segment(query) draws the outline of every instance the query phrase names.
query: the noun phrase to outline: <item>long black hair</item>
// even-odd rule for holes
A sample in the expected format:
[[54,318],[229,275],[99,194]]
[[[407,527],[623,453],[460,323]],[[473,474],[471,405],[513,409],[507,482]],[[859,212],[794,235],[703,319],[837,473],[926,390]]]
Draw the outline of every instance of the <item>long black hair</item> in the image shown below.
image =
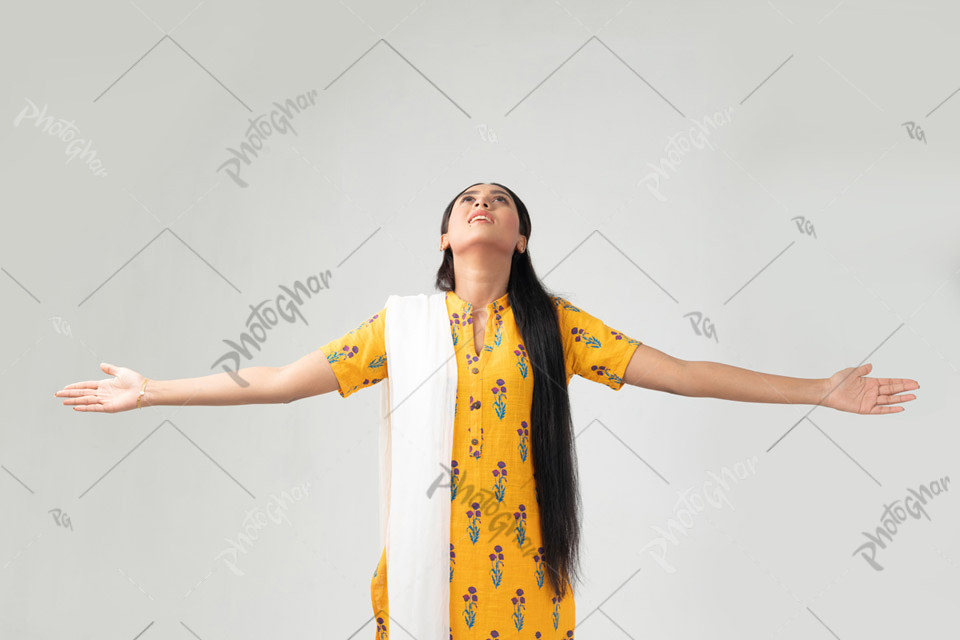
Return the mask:
[[[512,190],[500,183],[476,183],[464,189],[452,199],[445,209],[441,224],[441,234],[447,233],[450,215],[457,200],[464,191],[479,184],[494,184],[509,193],[515,204],[519,217],[519,232],[528,239],[524,252],[513,251],[507,290],[511,307],[534,373],[534,386],[531,413],[532,446],[535,484],[539,505],[544,562],[557,595],[562,598],[578,579],[581,504],[573,446],[574,434],[570,410],[564,355],[556,304],[551,293],[541,284],[532,264],[529,247],[531,223],[526,206]],[[435,286],[441,291],[453,291],[455,287],[454,256],[448,245],[436,276]]]

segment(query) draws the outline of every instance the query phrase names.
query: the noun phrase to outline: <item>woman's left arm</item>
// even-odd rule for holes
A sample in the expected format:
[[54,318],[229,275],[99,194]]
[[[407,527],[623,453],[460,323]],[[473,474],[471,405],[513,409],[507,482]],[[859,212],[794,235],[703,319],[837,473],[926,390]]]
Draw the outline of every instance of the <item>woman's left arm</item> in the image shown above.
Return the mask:
[[872,369],[872,364],[842,369],[828,378],[798,378],[764,373],[711,361],[686,361],[675,358],[646,345],[642,344],[637,347],[624,373],[624,383],[691,397],[708,397],[746,402],[821,405],[843,411],[861,414],[884,414],[904,411],[904,407],[891,405],[916,399],[916,395],[897,395],[920,387],[917,381],[910,379],[865,377]]

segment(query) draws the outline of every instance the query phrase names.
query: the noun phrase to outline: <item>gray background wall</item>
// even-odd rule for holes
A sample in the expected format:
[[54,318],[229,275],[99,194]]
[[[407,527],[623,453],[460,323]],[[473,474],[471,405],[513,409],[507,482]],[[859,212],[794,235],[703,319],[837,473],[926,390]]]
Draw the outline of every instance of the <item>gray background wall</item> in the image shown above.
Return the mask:
[[[956,6],[946,2],[644,2],[565,0],[526,2],[137,2],[7,3],[2,22],[4,207],[0,254],[2,300],[0,460],[0,638],[370,638],[374,632],[368,585],[377,561],[377,389],[268,406],[154,408],[114,415],[73,413],[51,394],[72,381],[103,378],[102,360],[157,378],[193,377],[222,371],[215,363],[248,328],[252,306],[278,311],[277,297],[298,282],[316,285],[289,321],[279,316],[245,366],[285,364],[349,330],[381,308],[389,294],[432,293],[443,206],[473,181],[504,181],[526,201],[533,218],[530,253],[546,285],[630,336],[682,359],[718,361],[772,373],[817,378],[869,361],[876,377],[914,377],[923,387],[900,415],[862,416],[804,405],[750,404],[680,397],[629,387],[617,393],[576,377],[571,385],[585,511],[584,584],[577,596],[577,638],[955,638],[960,627],[960,498],[955,487],[928,500],[925,517],[906,516],[873,566],[855,550],[881,525],[885,507],[945,477],[959,478],[956,406],[960,357],[957,174],[960,167],[960,77]],[[261,151],[233,178],[222,166],[249,136],[252,119],[262,127]],[[301,96],[307,107],[290,117],[285,134],[277,105]]]

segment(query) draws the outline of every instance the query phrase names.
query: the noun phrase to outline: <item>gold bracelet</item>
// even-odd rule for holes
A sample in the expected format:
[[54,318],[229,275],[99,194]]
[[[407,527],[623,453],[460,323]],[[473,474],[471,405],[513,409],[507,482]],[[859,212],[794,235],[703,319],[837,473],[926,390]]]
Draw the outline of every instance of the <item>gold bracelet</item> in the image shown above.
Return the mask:
[[142,408],[141,404],[141,400],[145,393],[145,388],[146,384],[149,380],[149,378],[145,378],[142,384],[137,400],[137,407],[138,409]]

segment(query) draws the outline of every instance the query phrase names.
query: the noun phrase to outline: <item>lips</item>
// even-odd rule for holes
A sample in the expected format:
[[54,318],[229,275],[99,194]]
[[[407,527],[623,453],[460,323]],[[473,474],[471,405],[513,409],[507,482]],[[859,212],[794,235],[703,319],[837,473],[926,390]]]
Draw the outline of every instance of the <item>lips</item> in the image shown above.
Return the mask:
[[[468,224],[475,222],[493,223],[493,218],[488,214],[479,212],[472,215],[468,219]],[[483,218],[479,217],[483,216]]]

